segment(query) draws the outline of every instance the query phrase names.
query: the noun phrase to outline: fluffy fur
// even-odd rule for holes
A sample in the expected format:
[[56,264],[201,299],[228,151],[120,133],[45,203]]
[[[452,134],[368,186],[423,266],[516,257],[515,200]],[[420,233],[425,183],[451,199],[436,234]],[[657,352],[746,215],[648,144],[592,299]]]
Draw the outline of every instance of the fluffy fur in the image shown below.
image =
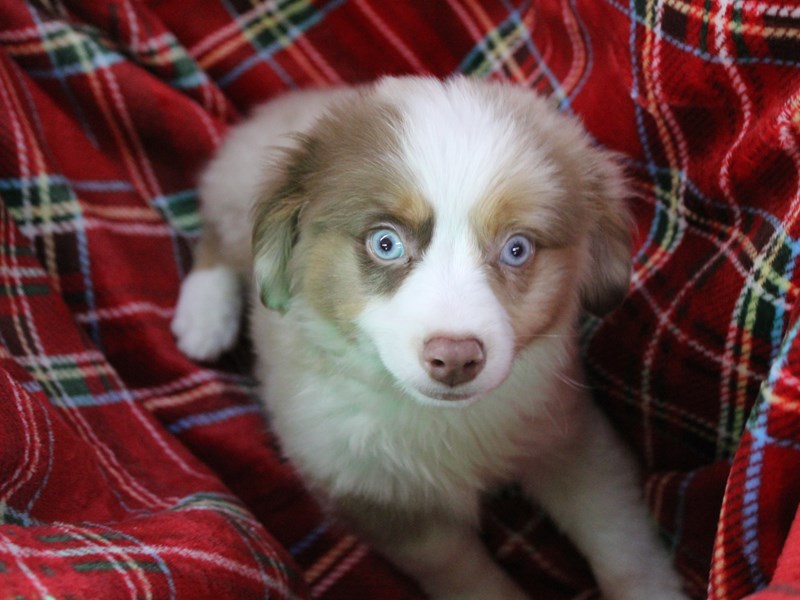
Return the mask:
[[606,599],[681,599],[680,585],[649,524],[633,461],[585,392],[577,356],[575,323],[582,308],[602,315],[621,301],[628,287],[630,244],[623,177],[609,154],[590,145],[580,127],[530,91],[508,85],[464,79],[388,78],[363,88],[293,93],[265,105],[232,131],[202,177],[200,190],[206,226],[197,250],[195,267],[183,285],[173,326],[181,348],[192,358],[211,360],[233,344],[239,323],[238,278],[253,276],[252,336],[271,423],[306,484],[435,598],[513,599],[526,597],[489,558],[475,533],[479,494],[507,481],[518,480],[586,555]]

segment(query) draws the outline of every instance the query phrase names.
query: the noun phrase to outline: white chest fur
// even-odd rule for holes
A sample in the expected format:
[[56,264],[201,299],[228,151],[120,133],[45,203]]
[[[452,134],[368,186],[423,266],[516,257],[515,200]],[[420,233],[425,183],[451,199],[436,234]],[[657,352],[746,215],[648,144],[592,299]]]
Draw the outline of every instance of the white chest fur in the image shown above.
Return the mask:
[[[542,361],[520,357],[506,383],[476,404],[460,408],[437,408],[421,405],[397,386],[367,345],[347,340],[320,322],[306,318],[307,312],[300,302],[283,317],[256,307],[253,317],[253,336],[260,362],[258,372],[264,374],[264,394],[273,424],[290,459],[310,481],[315,482],[331,497],[355,495],[398,506],[454,508],[462,497],[471,510],[474,493],[516,477],[538,445],[550,445],[553,436],[561,435],[566,424],[556,402],[548,403],[544,399],[552,398],[560,380],[542,369]],[[544,352],[549,354],[548,365],[558,361],[551,344]]]

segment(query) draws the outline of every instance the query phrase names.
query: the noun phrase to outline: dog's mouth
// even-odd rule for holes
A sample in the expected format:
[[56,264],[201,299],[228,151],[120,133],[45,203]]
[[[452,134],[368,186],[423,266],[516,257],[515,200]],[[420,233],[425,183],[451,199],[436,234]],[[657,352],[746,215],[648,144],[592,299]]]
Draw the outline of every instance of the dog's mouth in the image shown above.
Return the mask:
[[453,401],[455,402],[470,399],[474,395],[470,394],[451,392],[449,393],[434,394],[431,396],[435,399],[446,401]]
[[422,389],[414,387],[408,390],[418,403],[427,406],[443,408],[463,408],[474,404],[480,401],[486,394],[486,390],[440,390],[428,388]]
[[401,386],[419,403],[425,406],[429,406],[445,408],[463,408],[475,404],[484,398],[505,381],[510,372],[510,364],[509,368],[496,375],[499,375],[487,381],[474,381],[457,386],[448,386],[431,381],[418,381],[414,382],[406,380]]
[[472,405],[478,402],[483,396],[478,394],[473,395],[467,394],[448,393],[444,394],[416,393],[416,401],[425,406],[429,406],[439,408],[464,408]]

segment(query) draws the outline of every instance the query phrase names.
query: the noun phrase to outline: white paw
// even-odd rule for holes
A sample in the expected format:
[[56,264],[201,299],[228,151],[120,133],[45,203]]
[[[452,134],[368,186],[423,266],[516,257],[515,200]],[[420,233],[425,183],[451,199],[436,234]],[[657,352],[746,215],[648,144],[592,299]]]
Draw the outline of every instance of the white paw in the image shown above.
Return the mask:
[[194,270],[183,280],[171,327],[172,331],[182,352],[192,359],[200,361],[213,361],[234,345],[238,336],[242,306],[242,293],[237,273],[232,269],[223,265],[209,269]]

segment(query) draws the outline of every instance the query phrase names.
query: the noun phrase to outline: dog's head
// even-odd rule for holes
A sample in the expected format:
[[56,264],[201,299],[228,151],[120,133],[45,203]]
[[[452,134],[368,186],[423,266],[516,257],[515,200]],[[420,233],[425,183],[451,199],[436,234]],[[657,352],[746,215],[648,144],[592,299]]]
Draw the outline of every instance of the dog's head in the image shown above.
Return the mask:
[[570,330],[581,305],[597,315],[607,312],[624,299],[630,276],[629,216],[624,207],[625,188],[621,173],[607,152],[591,147],[580,126],[527,89],[460,78],[445,82],[424,78],[386,78],[329,110],[289,153],[281,177],[256,206],[254,232],[255,277],[265,306],[286,311],[297,296],[354,342],[375,353],[396,382],[424,404],[461,404],[478,398],[504,381],[518,353],[538,340]]

